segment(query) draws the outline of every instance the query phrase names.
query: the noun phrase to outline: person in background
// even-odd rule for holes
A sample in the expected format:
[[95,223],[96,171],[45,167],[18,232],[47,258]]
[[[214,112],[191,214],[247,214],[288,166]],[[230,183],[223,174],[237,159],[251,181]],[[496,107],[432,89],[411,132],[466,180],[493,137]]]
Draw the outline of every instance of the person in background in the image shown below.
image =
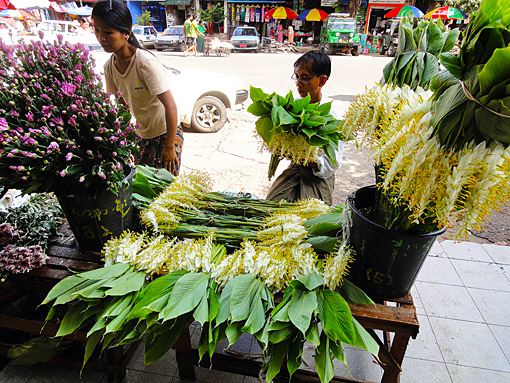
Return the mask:
[[288,43],[290,44],[294,44],[294,30],[292,25],[289,25],[288,30]]
[[283,27],[281,23],[279,23],[277,29],[277,41],[280,43],[284,42],[283,41]]
[[199,34],[197,21],[196,20],[193,15],[191,15],[191,19],[189,19],[191,23],[189,27],[190,39],[189,43],[187,44],[191,43],[185,51],[184,53],[185,57],[189,51],[193,52],[196,57],[197,53],[197,38]]
[[[336,165],[322,152],[316,163],[306,165],[299,165],[291,164],[274,182],[267,195],[267,200],[295,202],[309,198],[314,198],[322,200],[329,205],[332,204],[335,176],[335,172],[341,165],[343,150],[343,144],[341,140],[335,153]],[[329,79],[331,71],[331,60],[327,54],[317,51],[309,51],[294,62],[294,72],[291,78],[295,81],[299,98],[303,98],[309,95],[312,103],[322,104],[326,102],[331,101],[322,96],[322,88]],[[330,114],[336,119],[341,119],[341,115],[331,107]]]
[[135,164],[143,164],[158,168],[165,168],[175,175],[179,175],[183,137],[182,127],[178,123],[177,107],[170,89],[169,78],[165,69],[156,57],[148,51],[141,48],[138,41],[132,32],[132,15],[123,0],[99,0],[95,5],[92,11],[92,20],[95,34],[98,41],[104,50],[112,54],[104,66],[106,90],[119,97],[118,102],[128,104],[138,124],[137,133],[141,135],[142,139],[139,145],[139,152],[135,154]]
[[190,14],[184,23],[184,31],[186,40],[185,45],[186,43],[185,55],[186,57],[186,52],[190,49],[194,42],[191,36],[191,27],[193,20],[193,16],[194,15]]
[[18,36],[22,36],[26,34],[25,29],[25,27],[23,23],[19,18],[15,18],[15,21],[14,26],[17,32]]
[[206,29],[205,24],[203,20],[202,20],[198,23],[197,30],[198,28],[197,47],[197,51],[202,54],[204,53],[205,41],[205,33]]

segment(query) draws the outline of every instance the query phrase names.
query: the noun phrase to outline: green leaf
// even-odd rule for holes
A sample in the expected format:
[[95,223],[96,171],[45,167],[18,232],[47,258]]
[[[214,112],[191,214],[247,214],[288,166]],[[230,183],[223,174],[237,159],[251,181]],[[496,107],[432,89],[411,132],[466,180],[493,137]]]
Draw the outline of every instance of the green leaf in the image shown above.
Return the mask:
[[310,273],[305,276],[298,279],[298,281],[302,283],[306,288],[307,290],[311,291],[320,286],[324,284],[322,275],[315,273]]
[[348,344],[354,344],[355,336],[350,309],[346,301],[338,294],[332,291],[323,288],[318,295],[318,306],[319,316],[324,332],[334,341],[341,341]]
[[510,47],[502,49],[495,49],[493,54],[484,66],[482,70],[478,73],[478,77],[480,85],[480,94],[487,94],[497,85],[504,81],[508,84],[510,77],[510,55]]
[[105,266],[105,267],[77,274],[77,276],[83,279],[98,280],[103,280],[111,278],[116,278],[120,276],[126,272],[131,268],[130,264],[126,263],[118,263],[110,266]]
[[82,278],[83,283],[76,285],[72,288],[64,293],[56,297],[56,299],[54,303],[54,307],[55,306],[67,303],[77,298],[78,297],[74,294],[78,291],[80,291],[97,282],[98,281],[92,280],[83,280]]
[[313,247],[315,251],[319,251],[325,253],[330,253],[334,251],[336,246],[338,242],[336,238],[335,237],[323,236],[316,236],[314,237],[309,238],[304,242],[309,244]]
[[233,345],[239,338],[242,334],[241,328],[243,327],[243,322],[233,322],[229,323],[225,331],[227,338],[229,342],[229,345]]
[[329,344],[330,348],[331,351],[335,358],[343,363],[346,367],[348,371],[350,371],[349,370],[343,347],[343,343],[339,341],[338,344],[330,340]]
[[57,283],[49,292],[46,297],[41,304],[47,304],[55,299],[60,296],[79,286],[80,284],[84,282],[83,279],[77,276],[73,275],[66,278]]
[[234,280],[230,280],[225,286],[221,292],[219,303],[219,309],[218,313],[216,317],[216,326],[218,326],[224,322],[229,318],[230,314],[230,304],[232,289],[234,284]]
[[271,108],[268,108],[266,103],[262,101],[257,101],[259,102],[254,102],[247,108],[247,112],[259,117],[263,116],[267,116],[271,114]]
[[250,86],[250,96],[251,100],[255,102],[257,101],[261,101],[267,98],[268,96],[268,94],[264,93],[261,88],[257,88],[252,86]]
[[320,114],[321,116],[325,116],[330,114],[332,103],[332,101],[328,102],[326,102],[322,104],[319,104],[317,110]]
[[329,347],[330,339],[322,332],[320,339],[320,347],[316,348],[315,359],[316,368],[321,382],[329,382],[334,376],[334,368],[330,352],[330,345]]
[[251,311],[245,323],[245,325],[242,329],[242,331],[247,333],[254,334],[258,332],[264,325],[266,320],[264,307],[261,296],[261,288],[255,295],[251,303]]
[[194,319],[198,321],[201,325],[205,325],[203,324],[208,321],[209,315],[209,310],[208,303],[207,294],[205,294],[193,313],[193,315]]
[[296,339],[292,342],[290,342],[289,346],[287,363],[287,367],[290,378],[298,370],[302,362],[302,358],[304,342],[303,334],[298,333]]
[[290,114],[281,106],[278,109],[278,114],[279,122],[278,126],[281,125],[286,125],[298,123],[299,121]]
[[297,290],[293,293],[290,303],[288,312],[289,318],[294,325],[305,335],[310,325],[311,318],[313,313],[317,307],[317,300],[316,293],[312,291],[304,292]]
[[373,338],[359,323],[355,318],[352,318],[353,327],[355,335],[355,342],[350,344],[360,347],[366,350],[371,353],[377,358],[379,351],[379,346],[377,342]]
[[133,272],[124,274],[123,276],[115,280],[115,282],[109,285],[113,288],[106,291],[104,295],[111,296],[123,296],[132,292],[139,291],[144,287],[146,275],[142,270],[138,272]]
[[81,371],[82,371],[93,352],[100,340],[102,336],[102,332],[98,331],[90,335],[87,335],[87,340],[85,348],[83,362]]
[[370,304],[375,305],[372,299],[367,295],[359,288],[356,286],[346,278],[344,278],[342,285],[338,288],[340,293],[343,297],[351,302],[361,304]]
[[157,361],[169,351],[175,343],[181,334],[185,326],[185,321],[181,320],[173,320],[168,323],[163,324],[161,328],[165,330],[160,332],[157,334],[151,334],[146,337],[145,345],[144,364],[145,366],[153,363]]
[[320,338],[318,325],[316,321],[314,320],[309,327],[307,332],[305,335],[305,339],[310,342],[314,344],[315,347],[319,347],[320,343]]
[[269,331],[268,337],[268,341],[271,343],[275,344],[280,343],[296,334],[296,329],[292,326],[288,326],[279,330]]
[[78,301],[70,307],[62,320],[56,336],[60,337],[65,336],[71,334],[79,328],[86,319],[93,315],[97,313],[98,310],[97,306],[90,308],[88,302]]
[[301,113],[306,106],[310,103],[310,95],[308,95],[304,98],[301,98],[293,101],[290,103],[291,109],[292,107],[291,111],[296,114],[301,114]]
[[210,288],[209,291],[209,302],[208,300],[209,308],[208,318],[209,322],[211,322],[215,319],[218,314],[220,305],[218,296],[213,288]]
[[209,274],[201,273],[189,273],[182,276],[176,283],[172,291],[167,305],[164,310],[160,313],[159,318],[165,321],[179,316],[183,314],[191,312],[200,303],[206,292],[210,276]]
[[270,353],[271,357],[269,361],[266,376],[266,381],[271,382],[280,371],[283,363],[284,358],[287,352],[289,342],[282,342],[275,345],[271,347],[271,351]]
[[261,289],[264,283],[251,274],[243,274],[245,275],[240,275],[235,278],[235,282],[232,289],[230,304],[231,317],[233,321],[241,321],[247,319],[250,313],[252,301],[254,297]]
[[[125,320],[132,308],[132,303],[135,299],[131,299],[131,304],[127,305],[124,310],[111,321],[106,327],[105,332],[106,334],[111,333],[113,333],[120,330],[123,326],[125,324]],[[133,298],[135,297],[130,297]]]
[[255,122],[257,132],[266,143],[269,144],[272,140],[274,129],[273,121],[271,117],[261,117]]

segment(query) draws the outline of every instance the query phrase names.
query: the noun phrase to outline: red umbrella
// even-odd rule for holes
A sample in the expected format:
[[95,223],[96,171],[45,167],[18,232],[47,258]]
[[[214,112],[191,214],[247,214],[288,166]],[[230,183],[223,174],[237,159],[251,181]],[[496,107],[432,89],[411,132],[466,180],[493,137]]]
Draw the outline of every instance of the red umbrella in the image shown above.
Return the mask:
[[12,10],[16,9],[10,2],[9,0],[0,0],[0,9],[12,9]]
[[295,13],[292,9],[285,7],[279,7],[271,10],[263,17],[266,19],[297,19],[298,16],[296,12]]

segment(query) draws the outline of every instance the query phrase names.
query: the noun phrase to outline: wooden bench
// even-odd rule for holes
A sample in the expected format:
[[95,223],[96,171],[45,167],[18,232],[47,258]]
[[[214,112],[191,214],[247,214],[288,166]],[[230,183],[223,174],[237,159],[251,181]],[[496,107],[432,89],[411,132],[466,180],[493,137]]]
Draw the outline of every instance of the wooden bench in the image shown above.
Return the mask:
[[[350,304],[352,314],[374,338],[380,346],[379,358],[381,362],[381,366],[384,372],[380,383],[396,383],[400,381],[401,366],[410,338],[416,339],[419,329],[419,324],[410,292],[406,297],[396,300],[381,303],[374,306],[355,304]],[[204,357],[199,364],[198,351],[192,347],[189,331],[185,331],[181,336],[175,346],[180,379],[196,380],[194,366],[208,368],[247,376],[258,377],[262,366],[261,360],[254,360],[252,356],[244,357],[240,355],[231,355],[216,353],[212,356],[212,361]],[[309,370],[299,369],[292,377],[292,382],[321,382],[317,374]],[[348,382],[369,383],[367,382],[341,377],[336,377],[331,382]],[[288,376],[281,372],[275,379],[275,382],[288,382]],[[383,334],[383,340],[376,334],[375,330],[381,330]],[[390,336],[391,332],[394,336]]]

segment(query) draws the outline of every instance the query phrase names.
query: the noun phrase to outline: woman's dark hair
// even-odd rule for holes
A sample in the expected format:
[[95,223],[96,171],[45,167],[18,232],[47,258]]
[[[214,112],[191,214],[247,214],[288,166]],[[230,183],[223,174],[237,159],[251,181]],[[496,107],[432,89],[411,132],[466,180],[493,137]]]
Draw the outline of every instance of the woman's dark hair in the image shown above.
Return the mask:
[[128,43],[140,49],[141,47],[139,42],[132,32],[132,25],[133,21],[131,13],[126,4],[121,0],[99,0],[92,9],[92,18],[96,17],[102,20],[111,28],[127,34],[129,34]]
[[326,75],[327,78],[329,78],[331,73],[331,61],[328,55],[322,52],[318,51],[309,51],[297,59],[294,64],[294,68],[300,65],[305,64],[311,64],[311,69],[316,76]]

